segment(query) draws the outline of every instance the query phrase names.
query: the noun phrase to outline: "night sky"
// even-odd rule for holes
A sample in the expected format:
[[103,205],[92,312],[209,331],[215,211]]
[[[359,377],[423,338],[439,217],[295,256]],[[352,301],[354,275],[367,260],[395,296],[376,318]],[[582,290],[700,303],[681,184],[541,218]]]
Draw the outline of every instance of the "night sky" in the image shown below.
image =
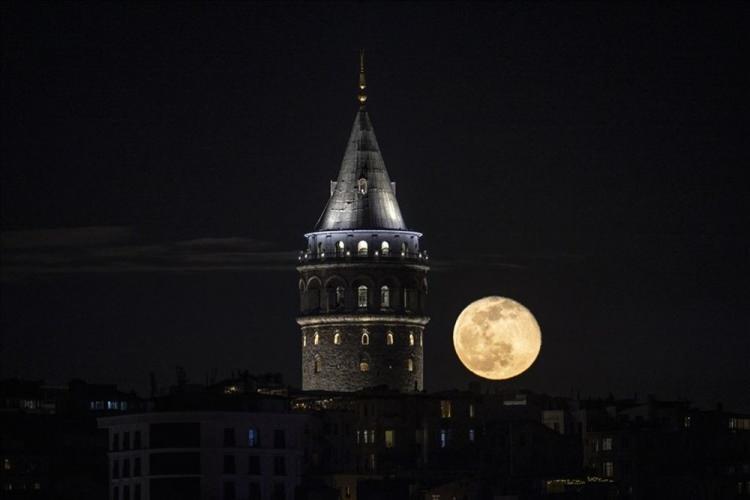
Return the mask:
[[150,370],[163,388],[175,382],[175,366],[184,366],[190,382],[203,383],[211,370],[228,377],[233,370],[280,371],[291,385],[300,385],[296,255],[325,205],[355,115],[359,47],[366,49],[370,115],[408,227],[425,233],[422,244],[431,254],[429,309],[432,319],[425,336],[426,389],[465,388],[474,378],[455,357],[451,339],[453,322],[465,305],[485,295],[506,295],[533,311],[543,331],[542,353],[528,372],[497,387],[522,388],[559,395],[688,398],[705,407],[723,401],[725,408],[750,410],[750,312],[747,189],[749,91],[748,4],[519,3],[470,5],[392,4],[41,4],[2,3],[2,248],[0,377],[18,376],[62,384],[75,377],[147,392]]

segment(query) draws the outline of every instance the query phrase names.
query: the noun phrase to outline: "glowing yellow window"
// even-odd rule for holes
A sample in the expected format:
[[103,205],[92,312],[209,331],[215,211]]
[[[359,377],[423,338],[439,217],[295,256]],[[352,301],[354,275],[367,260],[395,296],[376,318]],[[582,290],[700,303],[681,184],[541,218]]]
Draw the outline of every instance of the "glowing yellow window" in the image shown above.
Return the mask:
[[393,430],[385,430],[385,447],[388,448],[393,448],[395,444],[395,431]]
[[441,400],[440,403],[441,413],[441,417],[444,418],[451,418],[452,416],[452,405],[450,400]]

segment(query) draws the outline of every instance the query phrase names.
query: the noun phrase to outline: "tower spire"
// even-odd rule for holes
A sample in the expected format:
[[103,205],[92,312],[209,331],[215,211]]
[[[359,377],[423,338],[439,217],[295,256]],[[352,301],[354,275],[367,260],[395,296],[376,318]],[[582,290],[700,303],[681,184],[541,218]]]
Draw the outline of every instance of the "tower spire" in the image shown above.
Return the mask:
[[359,84],[359,88],[358,99],[360,106],[364,106],[366,102],[367,98],[366,91],[366,84],[364,64],[364,49],[360,49],[360,63]]

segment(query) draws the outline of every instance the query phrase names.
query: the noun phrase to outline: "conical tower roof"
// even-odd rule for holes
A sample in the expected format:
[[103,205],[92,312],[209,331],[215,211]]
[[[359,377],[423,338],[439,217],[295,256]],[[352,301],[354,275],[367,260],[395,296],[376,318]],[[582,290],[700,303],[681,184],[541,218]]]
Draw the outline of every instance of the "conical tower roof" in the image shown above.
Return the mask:
[[395,186],[391,182],[367,111],[362,105],[356,116],[342,162],[337,181],[332,186],[330,198],[316,226],[315,231],[365,229],[384,229],[401,230],[406,229],[395,194]]

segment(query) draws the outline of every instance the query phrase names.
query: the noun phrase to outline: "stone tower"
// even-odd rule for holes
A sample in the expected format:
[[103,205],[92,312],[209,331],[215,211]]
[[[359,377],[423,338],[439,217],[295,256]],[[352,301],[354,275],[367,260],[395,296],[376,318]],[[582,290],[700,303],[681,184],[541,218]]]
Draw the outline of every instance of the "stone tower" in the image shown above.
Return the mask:
[[396,187],[389,177],[365,105],[367,97],[363,64],[361,60],[358,98],[359,106],[337,178],[330,186],[330,197],[313,232],[306,234],[307,247],[299,256],[300,315],[297,320],[301,328],[302,366],[302,386],[304,390],[355,391],[368,387],[384,385],[405,392],[423,390],[423,353],[424,329],[429,320],[425,313],[425,301],[427,293],[427,255],[419,246],[420,233],[406,229],[396,197]]

